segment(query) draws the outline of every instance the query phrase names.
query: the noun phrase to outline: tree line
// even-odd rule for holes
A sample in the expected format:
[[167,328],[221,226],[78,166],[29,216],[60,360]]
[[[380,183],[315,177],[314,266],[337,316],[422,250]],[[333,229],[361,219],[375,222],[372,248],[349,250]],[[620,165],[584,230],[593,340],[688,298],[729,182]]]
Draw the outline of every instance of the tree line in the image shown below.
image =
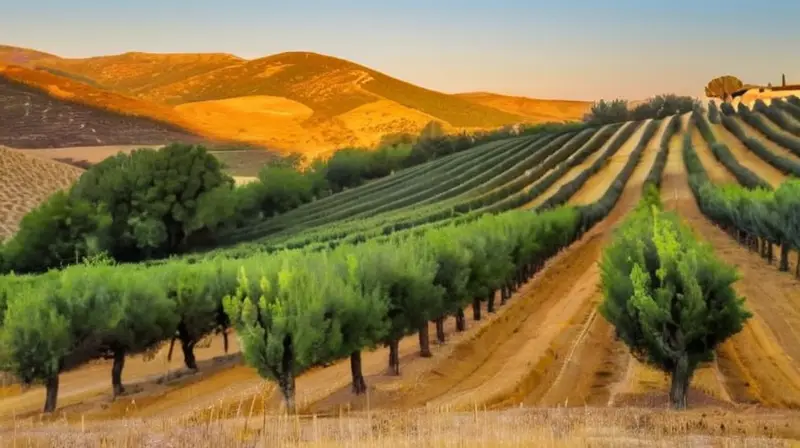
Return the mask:
[[[40,272],[78,262],[84,257],[103,253],[122,263],[162,258],[192,250],[214,247],[220,237],[229,231],[269,219],[305,204],[360,185],[369,180],[387,176],[396,171],[457,152],[479,144],[505,138],[519,132],[506,129],[472,134],[440,135],[429,125],[412,144],[410,138],[400,138],[375,150],[348,148],[339,150],[326,160],[318,159],[308,164],[299,153],[278,157],[259,171],[259,180],[239,187],[224,171],[220,162],[201,145],[172,144],[158,149],[138,149],[127,154],[120,153],[90,167],[70,189],[55,193],[22,219],[19,230],[13,237],[0,243],[0,272]],[[570,124],[547,124],[525,128],[521,132],[529,135],[575,128]]]
[[[781,184],[777,190],[773,190],[771,186],[749,170],[741,172],[739,163],[731,164],[729,168],[742,185],[713,185],[688,136],[684,139],[683,152],[684,160],[689,176],[689,183],[701,211],[710,219],[743,245],[753,251],[757,251],[763,258],[771,263],[775,260],[773,245],[780,247],[779,270],[789,271],[789,253],[793,250],[800,251],[800,180],[790,179]],[[695,115],[692,120],[704,135],[709,132],[702,116]],[[800,277],[800,264],[795,275]],[[713,142],[713,134],[706,139]]]
[[256,368],[263,377],[277,380],[289,408],[293,407],[295,376],[311,367],[345,357],[351,358],[354,393],[366,391],[360,364],[360,351],[381,344],[389,347],[389,368],[399,375],[398,342],[403,336],[418,332],[421,356],[430,356],[428,321],[436,322],[436,340],[444,342],[443,319],[454,316],[458,332],[465,329],[464,307],[472,305],[474,320],[481,320],[481,301],[491,313],[544,264],[545,260],[576,239],[580,215],[575,209],[563,208],[540,214],[518,211],[486,216],[462,226],[449,226],[401,239],[341,246],[329,251],[285,251],[273,254],[255,253],[249,258],[233,260],[220,258],[191,264],[180,259],[151,267],[133,264],[115,265],[110,260],[96,259],[41,275],[9,275],[0,277],[0,370],[11,372],[24,383],[43,383],[47,390],[44,410],[51,413],[56,407],[59,374],[98,358],[114,359],[111,373],[114,395],[124,392],[121,377],[125,356],[147,351],[172,338],[179,340],[187,368],[197,369],[193,346],[207,334],[236,328],[246,362]]
[[696,110],[702,110],[702,104],[695,98],[688,96],[680,96],[673,94],[662,94],[650,98],[632,108],[628,100],[618,99],[608,101],[603,99],[593,103],[589,112],[584,117],[584,122],[596,125],[651,119],[662,119]]

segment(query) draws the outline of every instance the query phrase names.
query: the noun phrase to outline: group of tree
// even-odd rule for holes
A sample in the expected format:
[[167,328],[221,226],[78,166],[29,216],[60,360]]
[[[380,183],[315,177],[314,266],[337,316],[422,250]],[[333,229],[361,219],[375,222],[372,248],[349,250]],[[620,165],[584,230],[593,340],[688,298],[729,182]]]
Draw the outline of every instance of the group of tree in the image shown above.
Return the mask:
[[481,301],[491,313],[543,265],[544,261],[577,238],[580,215],[574,208],[561,208],[540,214],[520,211],[485,216],[470,222],[379,241],[372,240],[325,251],[286,251],[270,254],[255,252],[249,257],[237,259],[217,258],[191,263],[179,260],[146,266],[142,264],[115,264],[107,259],[94,259],[57,271],[36,275],[7,275],[0,278],[0,370],[12,373],[24,383],[42,383],[47,387],[45,412],[55,410],[60,373],[99,358],[113,358],[112,383],[115,395],[124,392],[121,377],[125,356],[151,350],[170,340],[179,340],[187,368],[197,369],[193,348],[202,338],[214,332],[225,333],[230,325],[236,329],[246,361],[265,377],[277,381],[290,409],[294,403],[294,377],[310,367],[348,357],[351,361],[354,393],[364,393],[366,386],[361,369],[361,350],[380,345],[389,346],[389,370],[399,375],[398,341],[405,335],[419,333],[420,355],[431,356],[427,322],[435,322],[437,341],[444,342],[444,318],[454,316],[458,332],[465,329],[464,309],[471,305],[475,321],[481,319]]
[[[684,141],[683,154],[689,178],[690,185],[699,207],[704,214],[738,241],[751,250],[756,251],[770,263],[774,260],[774,246],[780,247],[779,269],[783,271],[789,271],[789,255],[792,250],[800,251],[800,180],[790,179],[784,182],[775,190],[767,183],[751,171],[739,165],[732,156],[724,145],[713,143],[713,137],[705,137],[716,151],[715,155],[728,166],[741,185],[716,185],[711,181],[688,136]],[[697,124],[702,134],[709,134],[703,116],[695,115],[693,122]],[[795,274],[800,278],[800,264]]]
[[687,394],[692,374],[701,363],[712,360],[717,346],[742,329],[744,322],[752,315],[744,308],[744,299],[737,296],[731,285],[738,279],[735,269],[717,259],[708,245],[697,241],[691,230],[680,221],[676,214],[663,211],[658,193],[653,184],[648,184],[648,189],[639,206],[616,231],[611,243],[605,249],[600,267],[604,299],[599,308],[600,313],[615,327],[616,334],[629,348],[633,357],[671,375],[670,401],[674,408],[686,408]]
[[629,121],[636,121],[650,119],[662,119],[676,115],[702,109],[702,104],[695,98],[688,96],[680,96],[673,94],[664,94],[650,98],[632,108],[627,100],[619,99],[609,101],[603,100],[598,101],[593,104],[589,113],[584,116],[584,122],[595,125],[601,125]]
[[[372,150],[361,148],[346,148],[336,151],[328,159],[317,159],[309,163],[299,154],[278,157],[260,170],[257,182],[236,186],[215,157],[200,145],[172,144],[159,149],[139,149],[127,154],[121,153],[90,167],[70,189],[56,193],[24,217],[15,236],[0,246],[0,272],[38,272],[75,263],[86,256],[104,253],[119,261],[141,261],[214,246],[218,235],[264,220],[315,200],[390,174],[404,168],[511,135],[507,129],[475,134],[444,135],[439,124],[432,122],[411,145],[411,136],[395,136],[394,143]],[[526,128],[527,133],[548,132],[569,129],[574,125],[548,124]]]

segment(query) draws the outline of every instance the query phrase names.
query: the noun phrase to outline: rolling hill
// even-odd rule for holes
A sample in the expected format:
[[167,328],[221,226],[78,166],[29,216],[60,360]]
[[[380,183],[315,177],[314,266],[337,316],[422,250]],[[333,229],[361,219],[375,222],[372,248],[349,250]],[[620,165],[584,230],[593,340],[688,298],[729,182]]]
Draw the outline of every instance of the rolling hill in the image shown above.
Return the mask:
[[[38,51],[5,46],[0,48],[0,62],[24,66],[34,73],[50,75],[94,91],[116,93],[127,100],[100,105],[117,111],[128,110],[133,99],[139,100],[136,110],[152,111],[164,120],[203,135],[289,150],[297,150],[313,155],[344,146],[373,146],[385,134],[403,132],[416,134],[431,120],[440,121],[447,132],[493,128],[516,123],[580,119],[581,114],[557,101],[521,99],[527,104],[524,108],[502,107],[474,98],[437,92],[402,81],[367,67],[334,57],[308,52],[288,52],[247,61],[229,54],[155,54],[135,52],[79,59],[67,59]],[[537,107],[544,109],[538,114],[534,113]]]
[[172,109],[97,88],[43,71],[14,66],[0,66],[0,121],[4,122],[0,130],[0,144],[17,148],[47,148],[89,145],[148,144],[161,144],[173,141],[200,141],[203,130],[195,128]]
[[493,108],[524,117],[535,122],[580,120],[590,109],[592,103],[587,101],[553,100],[535,99],[524,97],[503,95],[486,92],[469,92],[454,95],[468,101]]

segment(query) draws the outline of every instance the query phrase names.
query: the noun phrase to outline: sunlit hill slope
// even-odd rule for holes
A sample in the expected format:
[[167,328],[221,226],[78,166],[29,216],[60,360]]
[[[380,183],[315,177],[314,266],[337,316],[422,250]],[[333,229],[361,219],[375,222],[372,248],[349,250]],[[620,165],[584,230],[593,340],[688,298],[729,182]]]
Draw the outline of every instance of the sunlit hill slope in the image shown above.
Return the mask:
[[[83,88],[118,93],[121,98],[136,99],[149,105],[163,117],[198,134],[259,144],[279,149],[288,149],[314,153],[346,145],[374,145],[385,134],[401,132],[416,133],[433,119],[442,122],[446,131],[485,129],[525,122],[577,120],[583,114],[557,101],[523,99],[530,102],[518,110],[467,96],[446,94],[419,87],[349,61],[314,53],[302,52],[283,53],[253,60],[245,60],[229,54],[164,54],[130,53],[81,59],[67,59],[41,52],[13,47],[0,47],[0,62],[34,68],[36,73],[44,73],[81,84]],[[127,107],[112,102],[101,106],[116,110]],[[47,82],[39,84],[47,91]]]

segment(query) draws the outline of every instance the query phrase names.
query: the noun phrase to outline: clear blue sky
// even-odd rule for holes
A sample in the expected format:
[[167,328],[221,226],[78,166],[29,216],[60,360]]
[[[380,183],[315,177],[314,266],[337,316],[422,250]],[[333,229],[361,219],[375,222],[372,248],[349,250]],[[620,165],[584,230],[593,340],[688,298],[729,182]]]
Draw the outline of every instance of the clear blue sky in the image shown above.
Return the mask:
[[543,98],[589,99],[622,97],[636,99],[667,92],[701,96],[704,84],[715,75],[733,74],[750,83],[779,83],[781,72],[793,83],[800,83],[800,0],[727,0],[651,0],[467,1],[406,0],[393,2],[377,0],[326,1],[274,0],[0,0],[0,43],[29,47],[71,58],[136,51],[161,52],[229,52],[248,59],[286,51],[312,51],[348,59],[405,80],[440,91],[453,92],[481,90]]

